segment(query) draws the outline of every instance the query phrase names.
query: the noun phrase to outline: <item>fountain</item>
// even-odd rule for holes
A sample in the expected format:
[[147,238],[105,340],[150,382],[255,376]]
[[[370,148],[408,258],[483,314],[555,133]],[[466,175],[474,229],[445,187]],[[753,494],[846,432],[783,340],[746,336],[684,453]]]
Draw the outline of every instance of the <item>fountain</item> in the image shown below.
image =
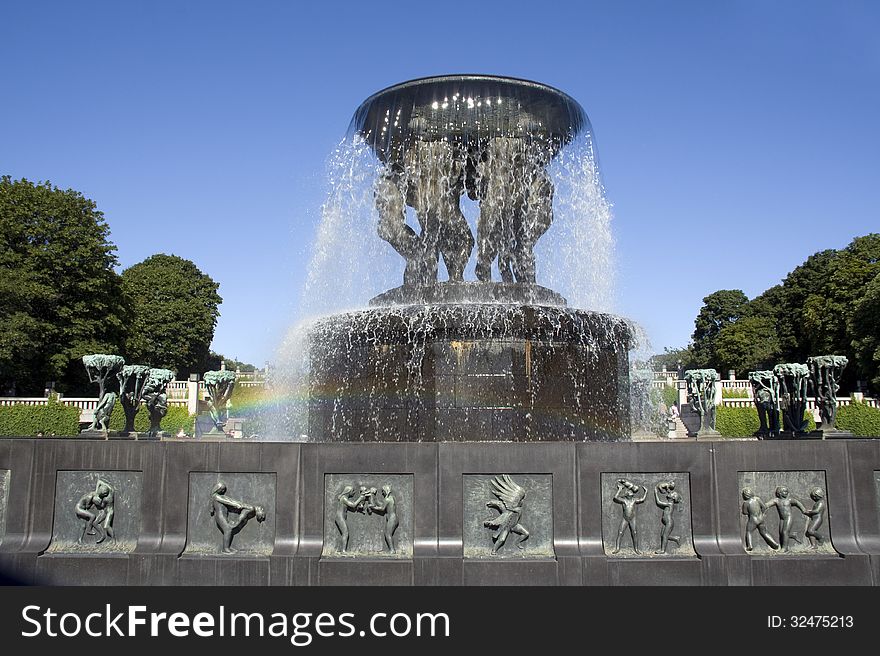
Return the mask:
[[[585,111],[565,93],[539,83],[490,76],[458,75],[415,80],[380,91],[361,104],[352,121],[353,136],[373,153],[376,163],[372,191],[377,233],[404,259],[403,284],[371,298],[371,308],[326,316],[308,328],[309,382],[308,435],[312,441],[612,441],[629,439],[629,351],[633,334],[628,322],[612,315],[569,307],[564,296],[538,283],[537,241],[553,224],[555,184],[549,169],[569,142],[590,129]],[[475,236],[461,208],[465,196],[479,206]],[[475,280],[465,280],[465,267],[475,253]],[[447,281],[438,280],[441,260],[449,276]]]
[[[83,363],[102,394],[93,428],[72,440],[19,437],[0,440],[0,568],[29,583],[121,585],[709,585],[880,584],[880,440],[806,439],[784,443],[720,439],[715,429],[718,372],[694,369],[687,374],[689,402],[701,418],[700,440],[631,441],[631,421],[650,433],[652,376],[629,369],[629,351],[638,340],[637,327],[610,313],[610,211],[600,183],[587,117],[575,100],[545,85],[506,78],[463,75],[416,80],[378,92],[360,106],[337,158],[305,294],[306,320],[290,334],[269,387],[283,408],[275,433],[244,442],[227,436],[228,404],[236,376],[226,370],[204,374],[212,431],[180,440],[160,435],[171,371],[128,366],[118,356],[86,356]],[[765,413],[760,436],[776,438],[778,407],[792,436],[808,438],[803,420],[810,380],[820,398],[824,437],[835,437],[833,403],[844,358],[827,356],[752,373],[756,404]],[[150,411],[152,440],[110,439],[107,423],[117,396],[114,380],[129,422],[140,403]]]

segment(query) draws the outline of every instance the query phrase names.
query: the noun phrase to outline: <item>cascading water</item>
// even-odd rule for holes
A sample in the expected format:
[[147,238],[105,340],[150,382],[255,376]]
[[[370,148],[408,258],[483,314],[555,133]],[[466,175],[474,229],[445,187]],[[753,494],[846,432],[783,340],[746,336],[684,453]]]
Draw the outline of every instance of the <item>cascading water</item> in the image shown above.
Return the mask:
[[[555,189],[552,200],[553,221],[536,245],[537,276],[544,284],[562,294],[572,306],[603,312],[614,311],[614,243],[611,227],[612,212],[602,187],[591,124],[573,100],[563,113],[574,125],[563,147],[561,134],[539,130],[529,122],[500,119],[483,106],[478,94],[489,95],[478,82],[469,100],[450,91],[437,100],[441,112],[445,101],[468,113],[469,122],[480,124],[495,120],[502,124],[468,141],[502,138],[511,134],[522,134],[533,148],[534,160],[556,151],[546,170]],[[357,112],[344,139],[330,158],[328,169],[329,192],[315,244],[302,299],[302,316],[319,316],[363,306],[369,299],[401,282],[400,258],[388,242],[377,238],[381,218],[375,202],[378,181],[391,166],[379,159],[362,132],[369,117],[370,99]],[[457,168],[468,172],[467,186],[481,186],[486,168],[478,166],[466,147],[456,150]],[[473,235],[477,236],[480,207],[466,192],[460,195],[460,207]],[[514,194],[532,185],[533,177],[520,175],[527,165],[511,170],[506,188]],[[408,174],[412,179],[426,177],[432,161],[409,158]],[[391,121],[390,126],[405,134],[393,140],[388,136],[382,152],[391,151],[414,138],[411,131],[403,131]],[[475,280],[476,252],[465,266],[465,279]],[[406,208],[407,224],[417,232],[420,228],[412,206]],[[384,112],[372,120],[371,134],[383,131]],[[454,114],[441,118],[450,126],[457,123]],[[550,109],[542,107],[544,119],[536,122],[549,122]],[[516,97],[509,88],[505,93],[511,101]]]
[[355,441],[624,439],[628,433],[628,351],[633,331],[627,322],[605,313],[613,307],[614,270],[611,211],[602,188],[590,123],[580,106],[560,91],[532,82],[486,76],[450,76],[412,81],[377,93],[358,108],[346,137],[331,158],[328,193],[301,303],[303,322],[292,329],[279,352],[272,385],[280,403],[273,432],[319,440]]

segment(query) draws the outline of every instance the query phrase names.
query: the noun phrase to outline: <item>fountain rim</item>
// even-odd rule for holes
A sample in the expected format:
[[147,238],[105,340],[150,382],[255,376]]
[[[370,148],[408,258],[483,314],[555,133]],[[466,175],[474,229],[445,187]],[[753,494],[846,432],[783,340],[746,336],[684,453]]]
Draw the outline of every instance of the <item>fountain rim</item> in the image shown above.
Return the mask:
[[468,74],[449,74],[414,78],[407,81],[388,86],[372,94],[359,105],[355,115],[365,106],[371,103],[377,98],[394,91],[398,91],[433,83],[456,82],[462,81],[473,82],[487,81],[492,82],[511,83],[560,96],[567,101],[571,103],[581,111],[586,119],[586,112],[577,100],[560,89],[547,84],[523,78],[486,74],[466,73]]

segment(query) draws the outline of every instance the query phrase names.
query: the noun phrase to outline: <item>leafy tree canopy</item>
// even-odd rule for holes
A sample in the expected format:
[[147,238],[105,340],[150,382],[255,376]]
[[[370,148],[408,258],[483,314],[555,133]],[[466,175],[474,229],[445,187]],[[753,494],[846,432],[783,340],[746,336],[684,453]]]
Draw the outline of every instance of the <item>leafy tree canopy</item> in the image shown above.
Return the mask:
[[156,254],[122,272],[123,290],[132,308],[132,318],[126,346],[127,361],[174,370],[180,379],[192,372],[202,373],[208,369],[209,350],[219,313],[218,307],[222,301],[217,291],[219,285],[197,268],[193,262],[173,255]]
[[724,326],[716,338],[714,346],[716,368],[725,373],[731,369],[739,373],[739,377],[744,377],[746,372],[761,369],[770,369],[779,361],[780,351],[779,339],[776,334],[775,324],[772,318],[763,316],[743,316],[737,321]]
[[707,296],[703,300],[704,304],[695,321],[695,330],[693,334],[694,353],[696,362],[700,367],[709,367],[718,360],[715,353],[715,340],[723,328],[737,321],[748,303],[748,297],[740,290],[720,290]]
[[665,367],[667,371],[676,371],[679,367],[684,370],[696,367],[694,354],[691,346],[679,348],[665,348],[663,353],[652,356],[650,360],[651,369],[658,371]]
[[750,301],[738,290],[721,290],[707,296],[695,322],[692,349],[699,366],[713,367],[721,371],[732,368],[742,375],[748,370],[778,362],[805,362],[809,356],[831,354],[846,355],[850,361],[841,381],[844,388],[851,388],[856,378],[872,381],[875,390],[880,390],[880,339],[877,327],[880,323],[880,233],[855,238],[845,249],[819,251],[788,274],[782,282]]
[[854,306],[848,329],[852,342],[853,351],[856,357],[856,364],[859,375],[871,381],[875,390],[880,390],[880,275],[876,275],[866,286],[862,298]]
[[82,392],[88,385],[81,360],[83,355],[99,352],[118,352],[124,340],[125,313],[119,277],[112,268],[117,264],[114,244],[109,241],[109,228],[95,203],[74,190],[62,190],[47,182],[35,183],[4,176],[0,179],[0,359],[0,393],[14,392],[19,395],[41,394],[47,381],[57,381],[59,391]]
[[235,371],[239,370],[244,373],[252,373],[258,369],[255,365],[238,360],[234,358],[229,358],[213,351],[210,351],[205,370],[220,370],[221,364],[225,364],[225,368],[231,371]]

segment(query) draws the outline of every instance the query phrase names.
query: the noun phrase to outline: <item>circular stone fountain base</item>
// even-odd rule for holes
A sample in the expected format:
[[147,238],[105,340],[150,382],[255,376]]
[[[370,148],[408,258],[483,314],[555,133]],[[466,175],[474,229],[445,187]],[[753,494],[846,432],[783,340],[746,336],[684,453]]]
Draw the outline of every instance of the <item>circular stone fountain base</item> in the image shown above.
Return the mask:
[[583,441],[613,441],[629,439],[628,363],[631,329],[623,319],[610,315],[550,306],[467,303],[463,304],[392,306],[336,315],[314,324],[310,330],[309,439],[316,442]]
[[423,286],[413,285],[403,285],[380,294],[369,301],[369,305],[374,307],[404,305],[461,304],[507,304],[549,306],[566,306],[566,300],[560,294],[540,285],[532,283],[469,282],[446,282]]

